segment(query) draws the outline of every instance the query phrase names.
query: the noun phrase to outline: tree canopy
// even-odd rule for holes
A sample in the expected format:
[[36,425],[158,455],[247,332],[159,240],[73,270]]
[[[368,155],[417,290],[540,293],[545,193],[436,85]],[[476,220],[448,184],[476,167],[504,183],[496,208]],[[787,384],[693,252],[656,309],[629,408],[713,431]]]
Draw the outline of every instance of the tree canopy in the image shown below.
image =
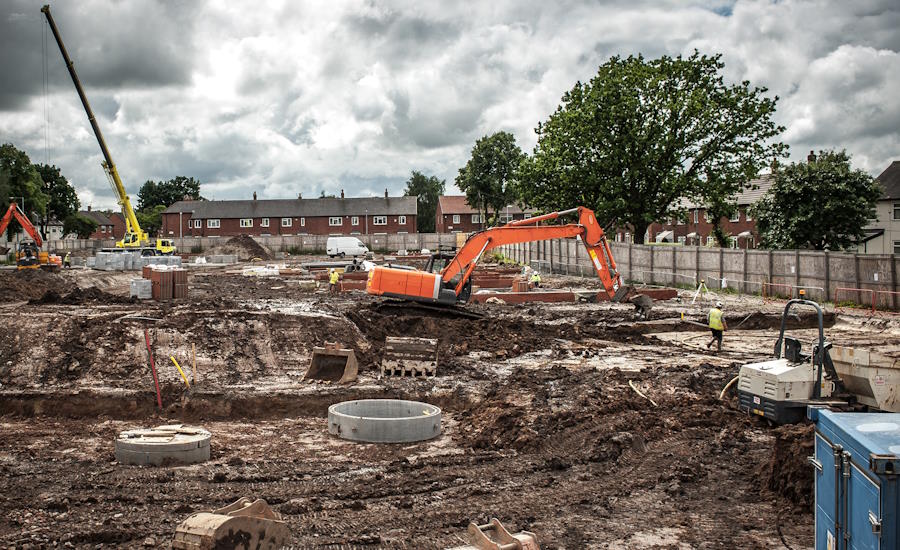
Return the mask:
[[446,182],[434,176],[427,177],[418,171],[412,171],[411,177],[406,183],[405,196],[417,196],[417,227],[419,232],[435,232],[436,212],[438,198],[445,192]]
[[137,209],[142,210],[161,205],[167,207],[187,197],[196,200],[202,200],[200,193],[200,182],[192,177],[178,176],[169,180],[157,182],[149,179],[144,183],[139,191]]
[[[11,201],[17,201],[25,213],[35,222],[46,214],[49,197],[43,191],[43,182],[37,169],[31,162],[27,154],[9,143],[0,145],[0,192],[0,204],[4,213]],[[20,230],[20,226],[14,219],[9,225],[7,233],[10,237]]]
[[81,215],[76,212],[65,218],[63,224],[63,234],[65,235],[76,234],[78,238],[88,238],[96,229],[98,225],[94,220]]
[[864,234],[863,229],[875,215],[875,205],[881,194],[880,184],[864,171],[851,169],[849,155],[844,151],[820,151],[817,157],[809,162],[793,163],[776,171],[774,184],[752,209],[762,245],[768,248],[783,249],[805,248],[838,250],[852,247]]
[[455,181],[457,186],[466,194],[467,202],[481,212],[486,221],[489,213],[493,212],[492,220],[496,221],[499,213],[504,207],[517,200],[518,196],[515,183],[519,167],[525,156],[515,142],[514,136],[508,132],[501,131],[479,139],[472,150],[471,157],[465,166],[461,168]]
[[42,191],[48,198],[45,215],[40,218],[42,233],[46,233],[47,224],[52,218],[62,222],[78,211],[80,203],[75,189],[61,173],[59,168],[53,165],[39,164],[35,166],[42,180]]
[[646,229],[653,222],[682,214],[684,198],[720,207],[733,201],[733,197],[774,158],[785,155],[785,145],[771,140],[784,130],[772,120],[777,99],[765,97],[766,88],[751,87],[749,81],[726,85],[720,72],[724,65],[720,55],[708,56],[695,52],[691,55],[645,60],[642,56],[612,57],[587,84],[579,82],[563,96],[561,106],[535,129],[539,139],[532,155],[521,165],[519,191],[523,201],[546,212],[581,205],[592,208],[604,225],[631,226],[636,242],[643,242]]

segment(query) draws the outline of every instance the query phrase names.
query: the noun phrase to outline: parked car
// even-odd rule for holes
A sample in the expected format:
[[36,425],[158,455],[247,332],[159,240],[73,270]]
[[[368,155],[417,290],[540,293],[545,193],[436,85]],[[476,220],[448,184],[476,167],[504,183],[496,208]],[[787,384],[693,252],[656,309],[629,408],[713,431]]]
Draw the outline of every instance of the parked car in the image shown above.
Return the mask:
[[326,251],[329,257],[360,256],[364,256],[369,253],[369,249],[356,237],[328,237],[326,245]]

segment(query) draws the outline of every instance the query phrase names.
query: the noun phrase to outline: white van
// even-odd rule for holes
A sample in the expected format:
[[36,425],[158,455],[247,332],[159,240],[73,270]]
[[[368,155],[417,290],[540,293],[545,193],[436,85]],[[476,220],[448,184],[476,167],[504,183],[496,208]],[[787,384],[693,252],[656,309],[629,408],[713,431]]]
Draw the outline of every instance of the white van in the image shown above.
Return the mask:
[[368,248],[356,237],[328,237],[326,245],[326,251],[329,257],[360,256],[366,256],[369,252]]

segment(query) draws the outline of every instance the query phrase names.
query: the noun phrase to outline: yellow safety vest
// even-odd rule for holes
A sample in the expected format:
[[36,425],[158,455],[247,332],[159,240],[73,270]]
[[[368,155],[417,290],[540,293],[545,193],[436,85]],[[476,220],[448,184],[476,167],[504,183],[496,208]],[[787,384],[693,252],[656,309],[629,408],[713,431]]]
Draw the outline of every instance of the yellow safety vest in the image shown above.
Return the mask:
[[539,274],[535,273],[533,273],[530,278],[530,282],[535,283],[539,283],[541,282],[541,278]]
[[336,284],[339,280],[339,273],[337,272],[332,272],[330,276],[330,283],[332,284]]
[[717,330],[724,330],[724,326],[722,320],[723,312],[717,308],[712,308],[709,313],[709,328]]

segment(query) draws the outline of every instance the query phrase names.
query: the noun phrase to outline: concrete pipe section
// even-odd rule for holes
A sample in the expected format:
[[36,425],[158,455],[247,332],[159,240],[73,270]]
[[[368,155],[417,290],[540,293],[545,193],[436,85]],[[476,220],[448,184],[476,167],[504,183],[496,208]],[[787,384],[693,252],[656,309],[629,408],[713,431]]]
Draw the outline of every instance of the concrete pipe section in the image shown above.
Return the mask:
[[204,429],[177,424],[160,426],[149,429],[137,429],[121,432],[115,442],[115,459],[121,464],[146,465],[183,464],[191,464],[204,462],[210,459],[210,444],[211,434]]
[[441,408],[429,404],[414,401],[385,399],[368,399],[343,402],[329,406],[328,417],[329,433],[348,440],[378,443],[405,443],[427,440],[438,436],[441,432]]

